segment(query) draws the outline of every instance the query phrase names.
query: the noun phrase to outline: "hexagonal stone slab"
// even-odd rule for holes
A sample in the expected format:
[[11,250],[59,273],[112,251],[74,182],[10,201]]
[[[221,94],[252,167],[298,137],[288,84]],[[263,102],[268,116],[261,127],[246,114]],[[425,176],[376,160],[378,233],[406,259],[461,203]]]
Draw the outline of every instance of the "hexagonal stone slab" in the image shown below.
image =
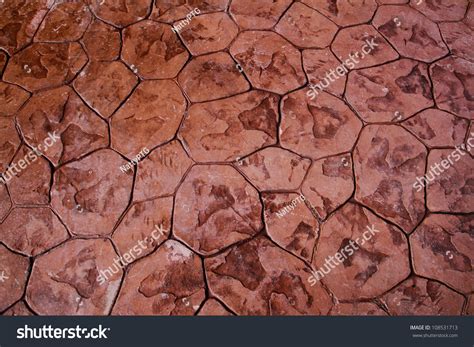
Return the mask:
[[423,109],[435,105],[432,99],[431,88],[427,68],[425,64],[405,59],[397,61],[380,66],[351,72],[349,75],[346,94],[347,100],[366,122],[395,122],[408,118]]
[[10,209],[12,205],[7,189],[5,185],[0,183],[0,222],[4,218]]
[[408,244],[402,232],[394,226],[388,224],[368,210],[356,204],[348,203],[330,217],[322,226],[318,243],[313,262],[314,272],[311,279],[313,281],[317,279],[322,280],[339,300],[356,300],[373,298],[382,294],[407,277],[410,272]]
[[273,27],[281,16],[291,3],[291,0],[262,0],[258,1],[246,0],[233,0],[229,9],[229,12],[237,23],[242,29],[269,29]]
[[101,271],[110,267],[117,256],[110,241],[105,239],[91,239],[87,240],[75,239],[67,242],[47,253],[36,258],[32,271],[26,294],[26,300],[35,312],[41,315],[107,315],[110,310],[119,288],[122,270],[120,269],[101,285],[97,279]]
[[474,243],[472,236],[472,231],[474,227],[474,220],[473,216],[458,216],[442,214],[432,214],[426,218],[410,237],[410,242],[411,246],[414,270],[416,274],[438,280],[461,292],[468,293],[474,291],[474,272],[472,268]]
[[202,264],[199,257],[179,242],[172,240],[168,240],[153,254],[139,261],[131,266],[126,276],[119,296],[113,310],[113,315],[193,315],[205,299],[205,285]]
[[29,258],[13,253],[0,243],[0,262],[1,266],[0,273],[3,277],[2,283],[0,286],[0,311],[4,310],[17,301],[23,296],[24,289],[26,284],[29,267]]
[[54,181],[51,193],[52,205],[72,233],[83,235],[105,235],[111,233],[112,229],[127,206],[131,194],[133,177],[131,173],[125,174],[118,168],[126,162],[116,153],[107,149],[98,151],[78,161],[66,164],[54,173]]
[[82,39],[84,46],[89,58],[94,61],[110,61],[115,60],[119,57],[121,45],[120,31],[113,27],[99,20],[95,19],[90,26],[89,26]]
[[156,20],[170,23],[179,19],[183,19],[192,11],[196,8],[198,8],[201,14],[225,10],[228,4],[229,0],[201,0],[197,3],[193,1],[186,0],[178,3],[174,1],[154,1],[153,8],[150,18]]
[[299,154],[316,160],[320,158],[345,152],[351,150],[355,143],[358,135],[362,126],[362,123],[343,101],[327,93],[322,93],[312,100],[306,95],[306,90],[303,89],[298,91],[291,93],[283,98],[281,110],[282,110],[282,118],[280,128],[280,139],[282,147],[290,149]]
[[230,308],[239,315],[326,315],[332,306],[330,297],[320,284],[313,286],[308,285],[307,278],[310,270],[302,261],[282,250],[264,237],[260,236],[247,242],[234,247],[215,257],[205,259],[204,262],[210,291]]
[[255,235],[260,231],[262,224],[260,217],[262,208],[257,191],[232,167],[221,165],[199,165],[192,168],[177,191],[173,225],[174,234],[177,238],[183,241],[199,254],[208,255],[216,252],[232,244]]
[[232,315],[220,302],[215,299],[210,298],[206,301],[202,307],[198,314],[198,316],[232,316]]
[[250,85],[236,67],[236,65],[228,53],[220,52],[193,59],[183,70],[178,77],[178,81],[192,102],[200,102],[213,100],[227,97],[244,92],[250,89]]
[[179,135],[190,152],[192,158],[200,162],[211,161],[233,161],[240,157],[243,157],[264,146],[277,143],[278,104],[280,98],[275,95],[260,91],[251,91],[251,92],[225,99],[191,106],[180,130]]
[[0,240],[11,249],[29,256],[35,256],[48,250],[69,238],[69,235],[66,229],[55,214],[49,208],[43,207],[38,208],[14,208],[2,224],[0,224]]
[[440,23],[439,25],[442,35],[451,51],[455,55],[470,61],[474,63],[474,30],[470,28],[462,22],[456,23],[448,22],[450,23]]
[[459,21],[463,19],[467,9],[468,5],[468,0],[456,0],[426,1],[421,2],[418,0],[410,0],[410,6],[416,9],[427,17],[436,22],[447,21]]
[[364,204],[385,218],[397,224],[406,232],[411,232],[424,216],[425,211],[423,190],[418,191],[412,186],[416,181],[416,177],[424,175],[425,162],[427,154],[426,148],[404,129],[394,125],[369,125],[363,129],[353,154],[356,183],[355,199]]
[[3,313],[2,314],[2,315],[7,316],[33,316],[34,314],[28,308],[23,301],[20,301]]
[[262,89],[280,94],[284,94],[301,86],[306,83],[306,78],[301,65],[301,54],[294,46],[277,34],[272,32],[254,31],[247,31],[240,34],[231,46],[230,52],[235,59],[239,62],[254,88]]
[[0,82],[0,117],[5,116],[10,116],[17,112],[18,110],[25,102],[29,98],[29,94],[18,86],[8,83]]
[[133,93],[125,103],[115,114],[111,119],[111,125],[112,147],[116,149],[130,159],[135,157],[144,147],[151,149],[173,138],[179,126],[186,107],[186,101],[179,88],[173,81],[144,81],[135,89]]
[[99,148],[108,146],[109,139],[107,123],[99,117],[89,108],[85,104],[71,88],[67,86],[38,93],[33,96],[17,115],[17,119],[25,139],[30,146],[37,147],[43,143],[52,134],[60,139],[54,138],[55,141],[43,154],[55,165],[76,159]]
[[88,104],[92,108],[98,112],[102,117],[110,117],[131,92],[137,83],[137,77],[131,71],[126,68],[124,64],[118,61],[112,62],[91,62],[80,74],[74,81],[74,88]]
[[15,127],[15,122],[13,117],[0,117],[0,172],[4,174],[18,149],[20,145],[20,140],[19,136]]
[[329,315],[338,316],[385,316],[388,314],[380,308],[375,304],[371,302],[358,302],[354,303],[339,303],[334,306]]
[[364,23],[371,19],[377,7],[375,0],[358,0],[354,1],[340,0],[323,1],[319,0],[302,0],[302,2],[315,9],[336,23],[341,26],[346,26]]
[[121,1],[91,1],[91,9],[97,17],[107,22],[119,27],[123,27],[139,21],[145,18],[149,13],[152,2],[152,0],[125,0]]
[[[325,49],[312,49],[304,50],[302,54],[303,60],[303,66],[308,78],[310,86],[311,85],[319,83],[325,78],[327,73],[330,73],[331,69],[336,70],[341,63],[334,55],[329,48]],[[325,90],[332,94],[340,96],[343,94],[347,77],[345,76],[334,75],[338,78],[331,82]]]

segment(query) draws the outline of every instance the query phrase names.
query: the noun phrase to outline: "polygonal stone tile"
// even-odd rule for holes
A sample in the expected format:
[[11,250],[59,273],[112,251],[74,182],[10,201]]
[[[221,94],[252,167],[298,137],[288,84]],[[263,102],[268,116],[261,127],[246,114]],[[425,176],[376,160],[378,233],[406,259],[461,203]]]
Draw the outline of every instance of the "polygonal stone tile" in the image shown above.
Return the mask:
[[313,163],[305,180],[302,187],[302,192],[321,219],[325,219],[330,213],[345,202],[351,197],[354,190],[354,181],[352,169],[352,161],[350,155],[345,154],[343,155],[321,159]]
[[454,113],[459,116],[471,119],[474,119],[474,101],[471,94],[473,89],[474,81],[474,64],[461,58],[449,57],[430,65],[430,70],[433,82],[434,97],[436,101],[437,106],[442,109]]
[[90,7],[97,17],[107,22],[119,27],[123,27],[139,21],[145,18],[149,13],[152,0],[123,0],[119,1],[115,0],[109,1],[90,1]]
[[229,0],[201,0],[197,2],[193,0],[186,0],[177,2],[173,0],[171,1],[155,1],[153,7],[152,13],[150,17],[152,19],[169,23],[184,18],[195,9],[198,8],[201,14],[210,12],[223,11],[226,9]]
[[295,193],[265,193],[263,197],[265,212],[264,211],[266,229],[268,236],[276,243],[298,257],[311,262],[313,251],[319,232],[319,224],[306,205],[304,201],[306,199],[303,195],[299,195]]
[[394,125],[369,125],[363,129],[354,151],[354,165],[356,185],[355,199],[364,204],[385,218],[397,224],[406,232],[411,232],[424,216],[425,211],[423,191],[415,190],[413,186],[416,181],[416,177],[424,175],[425,162],[427,154],[426,148],[404,129]]
[[280,128],[280,140],[283,147],[291,149],[297,153],[311,158],[315,160],[324,157],[350,151],[354,145],[361,128],[362,123],[343,101],[327,93],[323,93],[317,96],[315,100],[308,98],[304,89],[292,93],[284,97],[282,103],[282,118]]
[[179,242],[172,240],[168,240],[151,255],[138,261],[130,267],[125,278],[120,294],[114,307],[112,314],[117,315],[193,315],[205,299],[205,285],[202,264],[199,257]]
[[138,167],[138,171],[134,191],[134,200],[144,200],[166,195],[172,195],[188,169],[191,165],[192,161],[188,156],[178,141],[173,141],[151,152],[144,160],[139,162]]
[[427,206],[430,211],[457,212],[464,212],[469,213],[474,211],[474,163],[471,157],[464,151],[460,149],[446,149],[442,150],[433,150],[429,152],[426,177],[430,181],[427,185]]
[[167,80],[165,81],[147,81],[141,82],[126,102],[115,114],[111,119],[111,125],[112,147],[116,149],[130,159],[134,157],[145,147],[151,149],[173,138],[178,128],[186,108],[186,101],[181,91],[174,81]]
[[466,315],[474,315],[474,294],[473,294],[469,296],[468,303],[466,307]]
[[5,185],[5,184],[0,183],[0,221],[3,220],[6,215],[10,209],[12,205],[7,189]]
[[211,14],[205,14],[192,19],[189,24],[179,31],[179,34],[190,51],[194,56],[219,51],[226,48],[238,34],[238,26],[231,20],[227,14],[223,13],[213,13]]
[[175,78],[188,59],[189,54],[169,25],[154,22],[150,20],[146,20],[126,28],[123,32],[123,44],[121,56],[124,61],[137,73],[144,78],[153,79]]
[[377,7],[375,0],[354,0],[356,1],[338,0],[325,1],[317,0],[302,0],[302,2],[323,14],[340,26],[346,26],[368,22],[372,17]]
[[453,147],[463,143],[469,124],[468,120],[456,117],[446,112],[435,109],[428,109],[403,122],[403,126],[412,133],[426,145],[430,147],[437,147],[446,146]]
[[326,315],[332,306],[330,297],[320,284],[313,286],[308,285],[307,278],[310,270],[302,261],[282,250],[264,237],[260,236],[245,243],[235,246],[223,253],[211,258],[206,258],[204,261],[210,292],[221,300],[231,309],[240,315]]
[[137,77],[131,71],[126,68],[124,64],[118,61],[112,62],[91,62],[80,74],[74,81],[74,87],[77,91],[90,107],[97,111],[102,117],[110,117],[113,113],[131,92],[137,83]]
[[29,262],[28,258],[14,253],[9,250],[0,243],[0,276],[2,276],[2,282],[0,286],[0,311],[2,311],[20,299],[23,295],[24,289],[26,284],[29,266]]
[[440,0],[430,1],[410,0],[410,6],[416,9],[428,18],[436,22],[447,21],[459,21],[463,19],[468,5],[468,0]]
[[2,315],[7,316],[30,316],[34,315],[28,308],[23,301],[20,301],[3,313]]
[[234,243],[253,236],[259,232],[262,226],[260,217],[262,208],[257,191],[232,167],[221,165],[199,165],[192,168],[176,193],[176,203],[174,211],[173,230],[176,237],[183,241],[199,254],[208,255],[216,252]]
[[391,315],[398,316],[410,316],[421,315],[425,316],[432,315],[460,315],[464,302],[464,297],[440,283],[415,276],[408,279],[382,297]]
[[66,164],[55,172],[53,186],[51,194],[53,207],[72,233],[84,235],[102,235],[109,234],[123,212],[127,206],[131,194],[133,177],[131,173],[122,173],[119,168],[126,163],[119,155],[109,149],[97,151],[81,160]]
[[369,302],[358,302],[354,303],[339,303],[334,306],[329,315],[338,316],[386,316],[387,313],[376,305],[376,304]]
[[297,46],[307,48],[313,47],[318,48],[323,48],[328,46],[331,42],[338,29],[338,28],[334,23],[311,8],[301,3],[294,3],[286,13],[281,18],[278,24],[276,25],[275,30],[292,43]]
[[373,20],[373,24],[378,31],[384,35],[388,40],[402,56],[426,62],[431,62],[440,58],[449,52],[443,41],[438,28],[436,24],[419,12],[407,6],[397,6],[381,6],[378,10]]
[[251,91],[251,92],[225,99],[191,106],[180,130],[179,134],[185,145],[189,150],[193,159],[201,162],[206,161],[232,161],[249,154],[263,146],[275,144],[277,140],[278,107],[279,97],[275,95],[260,91]]
[[39,208],[14,208],[2,224],[0,224],[0,240],[11,249],[29,256],[35,256],[48,250],[69,238],[66,229],[55,214],[48,207],[41,207]]
[[36,258],[33,267],[26,294],[26,300],[34,311],[41,315],[107,315],[110,310],[119,287],[122,274],[120,269],[101,285],[97,279],[101,271],[110,267],[117,256],[110,241],[105,239],[75,239],[67,242],[47,253]]
[[470,61],[474,63],[474,30],[471,29],[466,25],[460,22],[458,23],[440,23],[439,25],[442,35],[451,51],[455,55]]
[[301,54],[294,46],[276,33],[263,31],[247,31],[240,34],[231,46],[230,52],[235,59],[239,62],[254,88],[262,89],[280,94],[284,94],[301,86],[306,83],[306,78],[301,65]]
[[227,97],[244,92],[250,89],[249,83],[247,81],[237,68],[235,63],[228,53],[220,52],[193,59],[183,70],[178,77],[179,83],[189,97],[192,102],[200,102],[213,100]]
[[233,17],[239,26],[243,29],[269,29],[273,27],[281,16],[291,3],[291,0],[262,0],[258,1],[246,0],[233,0],[229,9],[229,12]]
[[206,301],[202,307],[198,314],[198,316],[232,316],[232,315],[227,309],[223,307],[221,303],[215,299],[210,298]]
[[452,287],[465,293],[473,292],[474,288],[474,273],[472,266],[474,259],[474,255],[472,251],[474,248],[474,242],[472,236],[472,231],[474,227],[474,219],[472,215],[468,216],[460,216],[441,214],[433,214],[428,216],[410,237],[410,240],[414,270],[416,274],[438,280]]
[[[173,197],[168,197],[149,201],[136,203],[130,208],[122,221],[115,231],[112,238],[119,252],[124,258],[126,262],[130,263],[135,260],[151,253],[162,243],[166,240],[169,234],[171,226],[171,218],[173,206]],[[133,259],[126,259],[128,253],[128,257]]]
[[29,97],[28,93],[16,85],[0,82],[0,116],[10,116],[17,112],[18,110],[25,102]]
[[15,83],[32,92],[47,88],[57,87],[63,84],[69,83],[87,62],[87,56],[80,44],[76,42],[71,43],[34,43],[12,57],[7,66],[4,73],[3,80],[7,82]]
[[35,42],[62,42],[75,41],[81,38],[91,21],[92,16],[88,8],[85,3],[75,2],[76,3],[67,2],[59,3],[52,8],[42,22],[40,27],[34,39]]
[[115,60],[119,57],[121,44],[120,32],[116,28],[99,20],[95,19],[84,34],[82,41],[86,51],[90,60],[95,61],[111,61]]
[[[342,60],[349,70],[353,68],[363,68],[381,64],[397,59],[399,55],[381,35],[370,25],[359,25],[359,26],[347,28],[339,31],[331,47],[335,54]],[[351,55],[355,57],[353,60],[349,59]]]
[[430,83],[426,64],[411,60],[403,59],[394,62],[371,68],[354,71],[349,74],[346,95],[347,100],[366,122],[383,122],[398,121],[408,118],[423,109],[433,105]]
[[49,138],[49,142],[56,141],[44,151],[44,156],[48,158],[54,165],[78,158],[97,149],[108,145],[108,128],[106,122],[96,115],[90,110],[70,87],[64,86],[59,88],[38,93],[33,96],[17,115],[17,119],[25,139],[29,145],[38,148]]
[[283,149],[275,147],[270,147],[259,151],[246,158],[238,163],[239,168],[250,181],[260,190],[294,190],[298,189],[302,182],[311,163],[309,159],[303,158],[293,153]]
[[20,145],[20,139],[15,126],[15,120],[11,117],[0,117],[0,172],[4,174],[18,149]]
[[407,277],[410,272],[408,244],[402,232],[394,226],[388,224],[368,210],[356,204],[348,203],[330,217],[322,226],[313,262],[314,273],[309,281],[322,280],[329,288],[338,300],[349,300],[373,298],[382,294]]

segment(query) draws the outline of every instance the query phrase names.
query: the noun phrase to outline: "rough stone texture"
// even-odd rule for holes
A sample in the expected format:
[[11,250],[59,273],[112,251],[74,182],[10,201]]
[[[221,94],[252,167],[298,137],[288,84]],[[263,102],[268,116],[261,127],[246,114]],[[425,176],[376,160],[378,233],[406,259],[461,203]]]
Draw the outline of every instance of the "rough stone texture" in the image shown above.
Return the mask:
[[29,263],[28,258],[14,253],[9,250],[0,243],[0,276],[3,275],[0,287],[0,312],[12,305],[23,296],[24,289],[26,284],[29,267]]
[[153,1],[151,0],[142,0],[100,1],[91,0],[90,5],[91,9],[97,17],[107,22],[119,27],[123,27],[139,21],[146,17],[150,11],[150,7]]
[[215,299],[210,298],[206,301],[202,307],[198,314],[198,316],[232,316],[232,315],[228,310],[224,308],[220,302]]
[[191,106],[188,111],[188,115],[185,119],[179,134],[185,145],[189,149],[191,157],[197,161],[233,161],[247,155],[264,146],[275,144],[277,139],[278,106],[279,98],[275,95],[259,91],[254,91],[225,99]]
[[113,315],[193,315],[205,299],[205,288],[204,277],[201,260],[198,256],[179,242],[172,240],[168,240],[156,251],[148,257],[139,261],[131,266],[127,274],[113,311]]
[[12,84],[0,82],[0,117],[5,116],[10,116],[17,112],[18,110],[25,102],[29,98],[29,94],[18,86]]
[[11,162],[20,145],[20,139],[18,134],[16,131],[14,119],[11,117],[0,117],[0,171],[2,174],[5,173]]
[[376,67],[354,71],[349,74],[346,95],[347,100],[364,120],[368,122],[394,122],[403,120],[428,107],[433,106],[433,103],[427,67],[425,64],[406,59],[402,59],[394,62]]
[[34,315],[27,307],[24,303],[25,302],[20,301],[3,313],[2,315],[7,316],[30,316]]
[[3,220],[6,215],[10,209],[12,205],[6,186],[4,184],[0,184],[0,221]]
[[82,41],[86,51],[90,60],[97,61],[111,61],[117,59],[119,56],[121,45],[120,32],[114,27],[96,19],[92,23],[84,34]]
[[155,1],[152,10],[151,19],[166,22],[173,22],[179,19],[183,19],[192,11],[196,8],[199,9],[201,14],[218,11],[224,11],[228,4],[229,0],[200,0],[198,3],[194,0],[184,0],[182,1],[168,0],[166,1]]
[[474,257],[472,250],[474,246],[472,235],[474,224],[473,216],[460,216],[441,214],[433,214],[428,216],[410,237],[410,242],[411,246],[414,270],[416,274],[438,280],[461,292],[468,293],[474,291],[474,272],[472,268]]
[[474,62],[474,30],[471,29],[466,25],[462,23],[453,23],[440,23],[439,25],[442,35],[451,51],[455,55],[464,59]]
[[6,65],[8,57],[6,53],[2,51],[0,51],[0,74],[2,73]]
[[232,167],[221,165],[200,165],[193,167],[178,190],[175,198],[183,203],[175,205],[173,227],[174,235],[188,245],[199,254],[210,255],[234,243],[253,236],[261,230],[262,226],[261,215],[262,207],[256,190],[246,182],[242,176]]
[[291,0],[262,0],[258,1],[246,0],[233,0],[229,9],[229,13],[233,16],[238,25],[243,29],[269,29],[275,25],[283,13],[291,3]]
[[172,139],[178,128],[186,108],[186,101],[179,88],[173,81],[168,80],[164,81],[144,81],[135,89],[133,93],[125,103],[115,114],[111,119],[111,127],[112,147],[116,149],[130,159],[134,158],[144,148],[151,149]]
[[132,187],[132,173],[122,173],[119,167],[126,162],[117,154],[109,150],[100,150],[80,160],[65,165],[55,172],[53,185],[51,194],[52,198],[52,205],[72,233],[83,235],[105,235],[110,233],[120,215],[124,212],[130,198]]
[[4,222],[0,226],[0,240],[11,249],[29,256],[35,256],[48,250],[66,240],[69,236],[66,229],[55,214],[48,208],[44,207],[42,208],[17,208],[13,209]]
[[67,242],[47,253],[36,258],[33,267],[26,294],[26,300],[34,311],[41,315],[106,315],[110,310],[118,290],[122,273],[120,269],[101,285],[97,280],[100,271],[109,268],[113,263],[113,259],[117,256],[109,240],[103,239],[84,240],[76,239]]
[[354,0],[356,1],[338,0],[325,1],[317,0],[302,0],[302,2],[317,10],[340,26],[346,26],[364,23],[371,19],[377,7],[375,0]]
[[418,0],[410,0],[410,5],[428,18],[432,20],[437,22],[446,21],[459,21],[463,19],[468,5],[468,0],[443,0],[425,1],[421,2]]
[[357,302],[355,303],[340,303],[335,305],[331,311],[329,315],[338,316],[385,316],[388,314],[380,308],[375,304],[370,302]]
[[259,31],[248,31],[240,34],[231,46],[230,52],[242,67],[244,72],[251,82],[253,87],[273,92],[280,94],[284,94],[301,86],[306,83],[306,78],[301,65],[301,54],[293,45],[275,33]]
[[280,126],[280,139],[282,147],[288,148],[300,154],[311,158],[315,160],[327,156],[342,153],[351,150],[355,143],[359,132],[362,126],[362,123],[343,101],[327,93],[321,93],[312,101],[306,94],[307,90],[303,89],[289,94],[283,98],[281,109],[282,113],[282,118]]
[[205,259],[204,263],[211,293],[220,299],[231,309],[239,315],[326,315],[332,306],[330,297],[320,284],[313,286],[308,285],[307,279],[310,269],[302,262],[274,245],[266,238],[260,236],[247,242],[234,247],[215,257]]
[[394,125],[371,125],[363,129],[354,151],[354,166],[356,185],[355,199],[373,210],[385,218],[397,224],[406,232],[411,232],[422,219],[425,212],[423,191],[417,192],[412,185],[416,182],[416,177],[424,175],[424,169],[427,153],[425,147],[406,131],[402,128]]

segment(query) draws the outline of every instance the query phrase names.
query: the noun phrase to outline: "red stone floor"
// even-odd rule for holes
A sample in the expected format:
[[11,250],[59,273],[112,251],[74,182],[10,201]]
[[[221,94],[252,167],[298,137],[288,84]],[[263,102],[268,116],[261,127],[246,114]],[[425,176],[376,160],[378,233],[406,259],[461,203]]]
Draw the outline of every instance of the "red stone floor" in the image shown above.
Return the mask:
[[[465,0],[202,0],[5,0],[0,3],[0,165],[7,184],[0,184],[0,314],[15,315],[474,315],[474,178],[472,152],[458,151],[458,157],[424,189],[412,187],[416,180],[432,169],[474,136],[474,5]],[[307,96],[309,84],[319,83],[326,73],[359,50],[368,38],[379,44],[347,74],[343,73],[313,99]],[[368,226],[378,231],[318,281],[310,278],[331,257],[361,237]],[[60,138],[33,160],[33,150],[55,131]],[[13,165],[22,165],[7,181],[6,174]],[[144,156],[137,165],[123,166],[136,157]],[[181,22],[179,34],[171,30]]]

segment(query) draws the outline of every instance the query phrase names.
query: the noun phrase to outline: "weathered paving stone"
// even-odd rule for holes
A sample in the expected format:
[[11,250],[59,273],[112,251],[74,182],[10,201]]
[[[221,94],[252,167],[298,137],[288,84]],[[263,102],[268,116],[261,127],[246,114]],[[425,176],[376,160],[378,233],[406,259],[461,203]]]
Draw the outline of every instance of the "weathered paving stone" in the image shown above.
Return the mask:
[[468,5],[468,0],[459,0],[425,1],[421,2],[418,0],[411,0],[410,5],[428,18],[436,22],[447,21],[459,21],[463,19]]
[[12,205],[7,189],[5,185],[0,183],[0,221],[3,220],[6,215],[10,209]]
[[[474,200],[474,166],[473,159],[463,150],[445,149],[443,150],[432,150],[429,154],[427,168],[427,179],[435,178],[427,186],[427,206],[430,211],[457,212],[473,212]],[[430,167],[436,167],[431,172]],[[457,155],[451,155],[454,151]],[[453,165],[449,162],[450,158]]]
[[437,25],[418,11],[407,6],[397,6],[381,6],[378,10],[373,20],[373,24],[377,30],[385,36],[388,40],[402,56],[426,62],[432,62],[446,55],[449,51],[443,41]]
[[460,315],[464,302],[463,296],[450,289],[444,285],[437,282],[417,277],[411,277],[383,296],[383,300],[386,304],[391,315],[401,316],[426,315]]
[[105,147],[109,144],[107,123],[99,117],[88,107],[84,103],[70,87],[64,86],[59,88],[37,93],[31,97],[27,103],[17,115],[17,120],[25,139],[29,145],[37,148],[44,144],[45,140],[49,138],[48,143],[54,141],[50,147],[43,151],[44,155],[55,165],[79,158],[99,148]]
[[299,154],[316,160],[323,157],[346,152],[352,149],[362,126],[362,123],[343,101],[327,93],[321,92],[313,101],[306,95],[307,91],[306,88],[298,91],[291,93],[283,98],[281,109],[282,111],[282,118],[280,128],[280,139],[282,147],[290,149]]
[[55,214],[48,207],[41,207],[37,208],[14,208],[2,224],[0,224],[0,240],[11,249],[23,254],[30,256],[35,256],[48,250],[69,238],[66,229]]
[[0,51],[0,74],[2,73],[6,65],[8,57],[6,53],[2,51]]
[[200,102],[213,100],[227,97],[244,92],[250,89],[249,84],[242,74],[237,68],[235,63],[228,53],[220,52],[193,59],[183,70],[178,77],[178,81],[192,102]]
[[7,316],[30,316],[34,315],[27,307],[23,301],[20,301],[3,313],[2,315]]
[[62,42],[75,41],[80,39],[90,23],[92,18],[92,16],[88,8],[85,3],[77,2],[65,2],[63,3],[59,3],[53,7],[44,19],[34,39],[35,42]]
[[473,292],[474,288],[474,272],[472,268],[474,243],[472,236],[472,231],[474,227],[474,221],[473,216],[460,216],[441,214],[432,214],[423,221],[422,223],[410,237],[410,240],[414,270],[416,274],[438,280],[453,288],[465,293]]
[[311,263],[311,261],[316,240],[319,233],[319,224],[306,205],[304,201],[305,197],[295,193],[265,193],[263,197],[265,213],[264,213],[267,233],[274,242],[295,255]]
[[346,26],[368,22],[372,17],[377,7],[375,0],[358,0],[354,1],[338,0],[325,1],[317,0],[302,0],[302,2],[315,9],[336,23],[341,26]]
[[328,19],[309,7],[301,3],[294,3],[286,13],[282,17],[277,25],[276,24],[275,30],[292,43],[297,46],[305,48],[323,48],[329,46],[337,31],[338,27]]
[[52,206],[72,233],[82,235],[105,235],[111,233],[112,229],[127,206],[132,191],[132,173],[122,173],[119,167],[127,163],[119,155],[109,149],[97,151],[81,160],[66,164],[55,172],[53,186],[51,194],[52,198]]
[[[213,13],[198,16],[192,19],[189,24],[179,31],[179,34],[190,52],[195,56],[219,51],[225,49],[231,43],[238,33],[238,26],[231,20],[227,14],[223,13]],[[177,25],[179,21],[174,24]]]
[[233,0],[229,9],[229,13],[233,16],[238,25],[243,29],[269,29],[273,27],[281,16],[291,3],[291,0],[265,0],[261,1],[243,0]]
[[249,79],[253,87],[273,92],[280,94],[284,94],[301,86],[306,83],[306,78],[301,65],[301,54],[294,46],[276,33],[263,31],[247,31],[240,34],[231,46],[230,52],[242,67],[244,72]]
[[151,149],[172,139],[178,129],[180,123],[186,108],[186,101],[179,88],[173,81],[167,80],[165,81],[144,81],[135,89],[133,93],[125,103],[115,114],[111,119],[111,127],[112,147],[116,149],[130,159],[134,158],[143,148]]
[[112,238],[120,253],[124,258],[124,253],[129,253],[130,258],[132,254],[136,257],[130,260],[125,257],[125,261],[130,263],[136,259],[146,256],[152,252],[167,239],[171,228],[171,217],[173,205],[173,198],[170,197],[143,202],[135,203],[127,213],[114,233]]
[[[327,220],[322,226],[313,262],[313,267],[317,272],[313,277],[319,276],[338,300],[370,299],[382,294],[407,277],[410,272],[408,244],[402,232],[394,226],[388,224],[368,210],[358,205],[347,203]],[[373,234],[368,228],[376,230]],[[339,257],[334,255],[339,252]],[[333,260],[338,259],[338,263]]]
[[310,269],[300,260],[277,247],[266,238],[260,236],[247,242],[234,247],[215,257],[205,259],[204,263],[211,293],[220,299],[231,309],[240,315],[326,315],[332,306],[330,297],[320,284],[311,287],[307,280]]
[[191,106],[179,134],[193,159],[197,161],[233,161],[245,156],[262,147],[276,143],[277,139],[278,105],[279,96],[260,91],[251,92],[221,100]]
[[197,2],[193,0],[188,0],[180,1],[172,0],[170,1],[155,1],[153,7],[152,13],[150,18],[156,20],[170,23],[180,19],[184,19],[188,14],[196,8],[200,9],[200,14],[225,10],[228,4],[229,0],[201,0]]
[[412,186],[416,181],[416,177],[423,176],[427,153],[426,149],[415,137],[399,126],[391,125],[371,125],[363,129],[353,154],[356,186],[355,199],[370,208],[383,217],[397,224],[406,232],[411,232],[423,217],[425,212],[423,190],[418,191]]
[[74,82],[74,88],[90,107],[97,111],[103,117],[110,117],[113,113],[131,92],[137,83],[137,77],[131,71],[126,68],[124,64],[118,61],[112,62],[91,62],[79,75]]
[[29,258],[13,253],[0,243],[0,261],[1,267],[0,272],[0,276],[4,275],[0,288],[0,311],[3,311],[20,299],[23,295],[24,289],[26,284],[29,265]]
[[270,147],[259,151],[237,163],[238,167],[251,182],[260,190],[294,190],[298,189],[302,182],[311,163],[309,159],[303,158],[289,151],[274,147]]
[[29,97],[28,93],[16,85],[0,82],[0,117],[5,116],[10,116],[16,113]]
[[205,299],[205,287],[203,270],[200,258],[185,246],[175,240],[168,240],[151,255],[133,264],[128,271],[112,314],[117,315],[193,315]]
[[31,308],[40,315],[107,315],[110,310],[119,287],[122,274],[121,268],[101,285],[97,279],[100,271],[110,267],[117,256],[109,240],[103,239],[91,239],[87,240],[77,239],[67,242],[47,253],[36,258],[33,267],[26,294],[26,299]]
[[468,10],[464,20],[464,23],[472,30],[474,30],[474,7],[471,5]]
[[406,59],[403,59],[380,66],[354,71],[349,74],[346,95],[347,100],[364,120],[368,122],[394,122],[403,120],[426,108],[434,105],[432,97],[427,67],[425,64]]
[[232,244],[253,236],[259,232],[262,226],[261,215],[262,207],[256,190],[232,167],[221,165],[199,165],[192,168],[179,188],[175,200],[181,202],[175,205],[173,227],[173,234],[192,248],[196,252],[203,255],[210,255]]
[[347,154],[321,159],[313,163],[305,180],[302,187],[302,192],[321,219],[325,219],[328,215],[350,198],[354,190],[354,186],[351,157]]
[[114,27],[99,20],[95,19],[84,34],[82,41],[86,51],[90,60],[95,61],[113,61],[119,57],[121,45],[120,32]]
[[385,316],[388,314],[380,308],[375,304],[371,302],[358,302],[354,303],[339,303],[334,306],[329,315],[338,316]]
[[440,23],[439,25],[442,35],[451,51],[454,55],[463,58],[472,62],[474,62],[474,30],[471,29],[466,25],[460,22],[456,23],[448,22],[450,23]]
[[435,109],[428,109],[403,122],[403,126],[429,147],[439,147],[446,146],[453,147],[463,143],[469,124],[468,120],[456,117],[446,112]]
[[179,142],[175,140],[153,151],[142,161],[138,165],[138,171],[134,191],[134,200],[144,200],[173,194],[192,162],[189,158]]
[[92,0],[90,3],[90,7],[97,17],[106,22],[119,27],[123,27],[139,21],[145,18],[150,11],[150,7],[153,1],[151,0],[134,0],[112,1],[96,1]]
[[71,81],[87,62],[87,56],[80,44],[76,42],[71,43],[34,43],[12,57],[9,62],[4,72],[3,81],[17,84],[26,89],[33,92],[46,88],[56,87]]
[[430,70],[433,82],[434,96],[437,106],[441,109],[452,112],[459,116],[471,119],[474,119],[474,101],[472,95],[472,86],[474,82],[474,64],[466,60],[459,58],[449,57],[435,63],[430,66]]
[[20,139],[15,127],[15,120],[11,117],[0,117],[0,171],[2,174],[5,173],[11,162],[20,145]]
[[198,316],[232,316],[232,314],[226,309],[216,300],[211,298],[206,301],[200,311],[199,310]]

